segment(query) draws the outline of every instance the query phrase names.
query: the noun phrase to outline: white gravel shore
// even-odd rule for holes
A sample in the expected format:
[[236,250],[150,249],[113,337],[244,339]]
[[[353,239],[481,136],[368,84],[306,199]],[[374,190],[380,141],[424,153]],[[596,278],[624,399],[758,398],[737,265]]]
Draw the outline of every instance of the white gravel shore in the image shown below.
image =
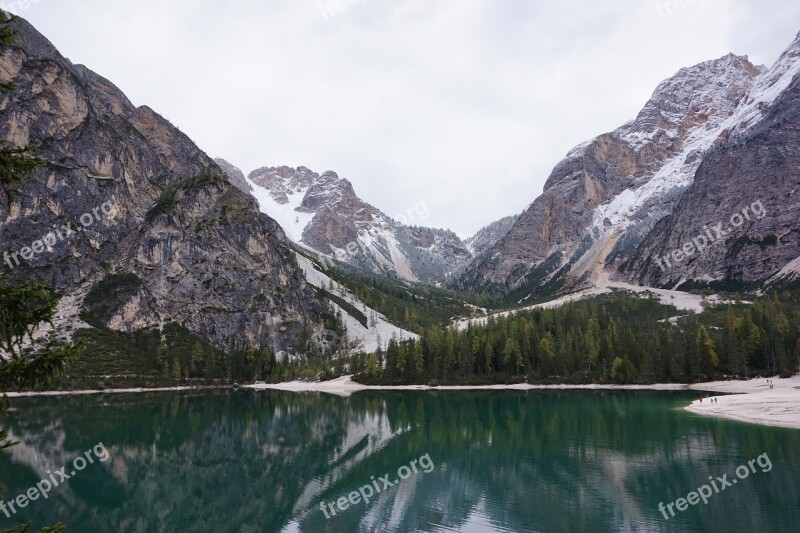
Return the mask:
[[[698,398],[684,409],[698,415],[713,416],[766,425],[800,429],[800,374],[789,379],[770,378],[775,385],[771,390],[765,377],[744,381],[721,381],[689,385],[680,384],[626,385],[532,385],[528,384],[477,386],[447,386],[433,387],[418,385],[396,386],[368,386],[353,382],[351,375],[324,382],[310,382],[298,381],[275,384],[256,384],[243,387],[255,390],[279,390],[295,392],[320,392],[343,396],[348,396],[357,391],[368,390],[523,390],[550,389],[582,389],[661,390],[691,390],[704,391],[702,405]],[[76,395],[194,390],[201,387],[174,387],[157,389],[134,388],[125,389],[7,393],[11,397]],[[718,396],[718,403],[711,403],[709,392],[727,393],[723,396]]]
[[699,399],[692,402],[686,409],[694,413],[709,416],[713,416],[766,425],[800,429],[800,374],[788,379],[768,378],[775,384],[771,390],[765,377],[744,381],[722,381],[692,385],[690,389],[726,393],[731,395],[718,396],[718,403],[711,403],[710,396],[704,396],[701,404]]

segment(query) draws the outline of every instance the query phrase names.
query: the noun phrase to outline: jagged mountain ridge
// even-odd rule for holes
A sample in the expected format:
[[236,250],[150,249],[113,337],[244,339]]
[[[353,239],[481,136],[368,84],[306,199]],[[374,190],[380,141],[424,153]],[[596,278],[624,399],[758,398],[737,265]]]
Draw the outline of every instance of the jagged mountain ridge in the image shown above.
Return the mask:
[[266,344],[276,351],[292,350],[305,324],[313,324],[320,338],[325,334],[320,317],[321,303],[302,275],[279,224],[259,212],[256,202],[221,178],[223,170],[184,135],[147,106],[135,107],[116,86],[83,66],[73,64],[25,20],[19,18],[12,24],[18,33],[15,44],[2,48],[0,55],[0,80],[17,84],[13,92],[0,95],[0,137],[14,146],[36,145],[35,155],[49,162],[31,174],[10,207],[4,200],[0,206],[0,235],[7,251],[21,250],[63,223],[80,227],[80,217],[107,202],[113,203],[113,216],[99,220],[76,235],[12,267],[9,276],[16,281],[39,279],[65,294],[56,326],[63,329],[81,323],[76,319],[87,291],[110,274],[132,274],[141,281],[135,290],[108,296],[113,308],[105,325],[124,332],[176,322],[222,349]]
[[480,256],[490,249],[509,232],[519,218],[519,215],[512,215],[498,220],[480,229],[476,234],[464,241],[470,251],[475,256]]
[[[673,77],[661,83],[637,118],[614,131],[577,146],[554,169],[545,186],[544,192],[521,216],[509,233],[459,277],[458,285],[505,290],[528,286],[535,291],[554,286],[568,292],[590,285],[601,284],[633,255],[659,221],[671,214],[685,192],[693,184],[695,174],[712,149],[742,135],[759,123],[799,69],[793,51],[799,47],[797,40],[771,69],[753,66],[747,58],[731,55],[681,70]],[[637,276],[629,272],[624,278],[644,283],[646,277]],[[708,271],[695,273],[707,277]]]
[[[639,283],[663,286],[675,286],[690,280],[711,281],[730,280],[750,284],[779,279],[795,280],[800,272],[800,124],[800,33],[797,38],[767,73],[758,80],[755,95],[764,105],[758,105],[758,99],[741,110],[741,117],[727,133],[726,142],[708,153],[697,171],[693,184],[683,195],[672,213],[660,221],[622,268],[619,277]],[[674,250],[680,250],[688,243],[704,245],[703,235],[710,241],[702,253],[695,253],[676,261]]]
[[423,221],[429,214],[424,203],[416,205],[405,214],[407,225],[395,220],[357,196],[350,182],[331,171],[319,174],[305,167],[292,168],[284,167],[264,167],[251,172],[247,180],[264,213],[275,218],[293,241],[314,251],[366,270],[414,282],[438,283],[471,258],[472,254],[462,240],[452,231],[425,227],[415,224]]

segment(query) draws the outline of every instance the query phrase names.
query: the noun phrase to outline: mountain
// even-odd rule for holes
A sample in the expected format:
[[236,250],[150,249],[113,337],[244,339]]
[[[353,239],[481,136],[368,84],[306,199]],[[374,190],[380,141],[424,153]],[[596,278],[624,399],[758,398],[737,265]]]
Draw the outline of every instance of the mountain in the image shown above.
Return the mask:
[[681,197],[673,212],[658,223],[622,267],[619,278],[649,285],[674,286],[690,281],[751,285],[782,278],[788,281],[798,278],[800,266],[800,33],[769,71],[757,79],[747,99],[723,133],[724,142],[706,154],[689,188]]
[[247,194],[252,194],[253,188],[246,180],[244,173],[238,168],[222,158],[215,158],[213,159],[228,177],[231,184]]
[[[542,194],[519,218],[507,234],[458,279],[458,285],[533,293],[568,292],[592,285],[604,285],[609,278],[658,285],[673,285],[685,279],[719,280],[730,277],[743,280],[764,280],[800,254],[795,242],[794,204],[787,206],[797,176],[794,149],[788,131],[797,124],[791,105],[800,64],[796,40],[771,69],[755,66],[745,57],[730,55],[682,70],[659,85],[635,120],[576,147],[553,169]],[[749,224],[711,255],[670,272],[661,272],[651,256],[668,254],[698,234],[698,228],[727,218],[761,198],[768,210],[764,220]],[[779,254],[769,248],[775,237],[785,246]],[[740,158],[747,149],[755,153],[747,166]],[[765,172],[759,161],[776,172]],[[781,137],[777,130],[781,125],[787,129]],[[754,259],[758,265],[744,265]]]
[[405,223],[393,219],[357,196],[350,182],[329,171],[320,175],[305,167],[292,168],[283,166],[261,168],[252,172],[247,179],[263,212],[275,218],[281,225],[290,239],[303,246],[359,268],[413,282],[437,283],[473,256],[457,235],[450,231],[411,225],[429,217],[428,207],[421,202],[402,215]]
[[474,235],[464,241],[467,247],[474,256],[480,256],[490,249],[501,239],[507,235],[518,219],[520,215],[515,215],[502,218],[482,228]]
[[222,169],[170,123],[146,106],[135,107],[115,85],[83,66],[73,64],[27,22],[18,18],[13,26],[18,33],[15,45],[0,49],[0,82],[15,82],[16,90],[0,95],[0,138],[13,146],[35,145],[35,155],[48,163],[32,172],[11,205],[0,199],[0,235],[5,251],[2,266],[12,281],[41,280],[63,294],[55,326],[61,331],[87,327],[80,317],[91,315],[97,326],[125,333],[174,323],[221,349],[262,346],[291,352],[297,348],[301,332],[312,331],[319,350],[334,349],[336,341],[321,321],[322,305],[300,270],[282,229],[274,220],[260,213],[256,201],[224,179]]

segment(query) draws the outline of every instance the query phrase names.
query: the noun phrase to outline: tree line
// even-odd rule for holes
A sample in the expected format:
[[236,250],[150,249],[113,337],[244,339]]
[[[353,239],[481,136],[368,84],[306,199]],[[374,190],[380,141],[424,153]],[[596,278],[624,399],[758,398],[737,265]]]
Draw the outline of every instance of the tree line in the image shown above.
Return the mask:
[[756,299],[751,304],[739,303],[715,307],[703,313],[681,316],[675,307],[663,305],[653,297],[644,299],[621,293],[615,293],[588,300],[570,303],[556,309],[536,309],[502,317],[489,317],[485,325],[472,326],[460,331],[453,326],[427,328],[418,340],[391,339],[386,348],[373,354],[357,356],[349,361],[358,381],[373,384],[472,384],[517,382],[546,383],[619,383],[696,382],[725,377],[748,378],[760,375],[792,375],[797,372],[800,359],[800,308],[797,294],[783,293]]

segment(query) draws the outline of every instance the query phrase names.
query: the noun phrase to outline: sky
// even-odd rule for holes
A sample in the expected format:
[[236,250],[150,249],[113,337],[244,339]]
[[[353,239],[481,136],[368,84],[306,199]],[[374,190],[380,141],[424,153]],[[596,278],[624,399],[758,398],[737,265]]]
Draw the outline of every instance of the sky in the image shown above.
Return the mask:
[[247,173],[262,166],[305,166],[319,173],[330,169],[352,182],[358,195],[391,216],[427,211],[428,217],[417,224],[451,229],[465,238],[496,219],[523,211],[540,193],[553,167],[573,146],[623,125],[637,115],[659,82],[685,67],[734,52],[769,67],[800,30],[800,2],[793,0],[368,0],[0,0],[0,7],[25,17],[74,63],[84,64],[122,89],[135,105],[148,105],[181,129],[212,157],[224,157]]

